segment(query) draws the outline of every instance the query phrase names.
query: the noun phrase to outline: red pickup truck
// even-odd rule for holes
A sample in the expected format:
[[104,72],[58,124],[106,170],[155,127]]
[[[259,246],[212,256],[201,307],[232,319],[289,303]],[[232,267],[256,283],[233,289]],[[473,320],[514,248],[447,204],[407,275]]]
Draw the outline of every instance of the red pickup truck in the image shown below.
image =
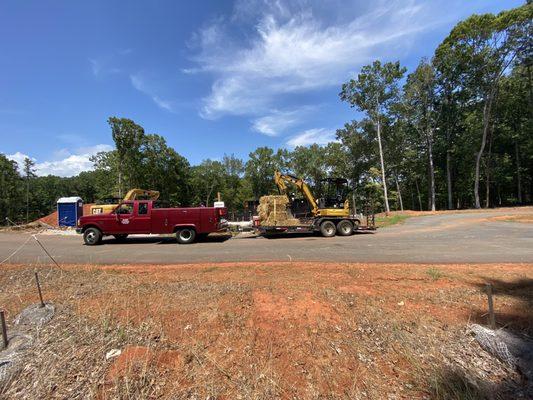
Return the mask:
[[176,234],[177,241],[182,244],[193,243],[197,238],[211,233],[225,230],[227,226],[226,216],[227,208],[200,207],[190,208],[158,208],[158,203],[151,201],[127,201],[122,203],[111,213],[82,216],[77,223],[77,232],[83,234],[85,244],[92,245],[100,244],[104,235],[112,235],[118,240],[123,240],[130,234]]

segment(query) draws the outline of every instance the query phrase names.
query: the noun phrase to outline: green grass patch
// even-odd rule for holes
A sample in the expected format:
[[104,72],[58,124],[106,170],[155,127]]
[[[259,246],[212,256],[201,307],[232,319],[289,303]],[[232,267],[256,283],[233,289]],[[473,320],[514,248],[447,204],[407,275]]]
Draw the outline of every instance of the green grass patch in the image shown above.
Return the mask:
[[393,214],[395,215],[387,216],[380,216],[375,218],[376,227],[381,228],[390,226],[402,223],[407,219],[410,217],[408,215],[398,214]]
[[426,271],[426,274],[430,276],[432,279],[436,281],[444,276],[443,272],[436,268],[432,267]]

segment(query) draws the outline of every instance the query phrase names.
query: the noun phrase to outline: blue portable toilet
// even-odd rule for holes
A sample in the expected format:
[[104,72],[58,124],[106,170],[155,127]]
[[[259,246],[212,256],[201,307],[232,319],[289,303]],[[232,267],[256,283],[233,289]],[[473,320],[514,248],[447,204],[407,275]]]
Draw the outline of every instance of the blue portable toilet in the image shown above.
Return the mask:
[[58,221],[58,225],[61,226],[75,227],[77,223],[78,218],[83,215],[83,200],[79,197],[63,197],[57,200]]

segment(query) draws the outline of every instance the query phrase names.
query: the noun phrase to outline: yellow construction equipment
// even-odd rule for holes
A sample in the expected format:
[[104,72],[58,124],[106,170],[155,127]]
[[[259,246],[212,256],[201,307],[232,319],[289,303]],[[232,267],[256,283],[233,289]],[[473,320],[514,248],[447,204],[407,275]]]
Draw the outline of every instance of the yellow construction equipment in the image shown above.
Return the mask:
[[[139,189],[135,188],[127,192],[122,201],[130,201],[135,200],[139,197],[145,197],[149,200],[153,200],[154,201],[158,199],[160,194],[159,191]],[[113,211],[118,205],[118,203],[113,204],[96,204],[91,206],[90,211],[91,214],[95,214],[108,213]]]
[[[309,187],[303,179],[287,174],[283,174],[279,171],[275,171],[274,180],[281,195],[287,195],[287,188],[286,183],[290,183],[297,187],[309,204],[311,211],[313,217],[350,217],[350,205],[348,200],[341,201],[336,203],[342,207],[328,207],[328,203],[324,201],[322,206],[320,199],[318,200],[314,197]],[[347,180],[338,178],[331,178],[323,180],[329,183],[337,183],[337,185]]]
[[[259,213],[257,221],[254,225],[261,234],[268,236],[283,233],[319,232],[325,237],[331,237],[336,235],[347,236],[358,230],[363,216],[352,214],[349,203],[345,198],[345,191],[347,180],[342,178],[330,178],[323,180],[329,185],[328,189],[333,185],[336,192],[331,197],[331,191],[326,189],[324,197],[317,199],[312,193],[308,185],[301,179],[275,170],[274,179],[281,195],[273,196],[264,196],[260,198],[258,209]],[[287,191],[287,183],[296,186],[306,200],[310,207],[310,213],[306,211],[296,218],[293,211],[297,203],[296,199],[291,199]]]

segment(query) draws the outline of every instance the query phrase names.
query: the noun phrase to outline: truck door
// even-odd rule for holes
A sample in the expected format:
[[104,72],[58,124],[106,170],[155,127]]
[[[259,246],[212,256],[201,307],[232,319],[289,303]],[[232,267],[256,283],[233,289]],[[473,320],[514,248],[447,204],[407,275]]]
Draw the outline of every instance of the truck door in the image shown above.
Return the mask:
[[129,203],[123,203],[118,206],[113,213],[115,217],[113,221],[111,229],[109,229],[109,233],[132,233],[130,228],[130,224],[133,218],[133,213],[134,207],[133,203],[127,202]]
[[134,214],[130,221],[130,229],[132,233],[151,233],[151,219],[149,203],[140,201],[135,203],[134,208]]

